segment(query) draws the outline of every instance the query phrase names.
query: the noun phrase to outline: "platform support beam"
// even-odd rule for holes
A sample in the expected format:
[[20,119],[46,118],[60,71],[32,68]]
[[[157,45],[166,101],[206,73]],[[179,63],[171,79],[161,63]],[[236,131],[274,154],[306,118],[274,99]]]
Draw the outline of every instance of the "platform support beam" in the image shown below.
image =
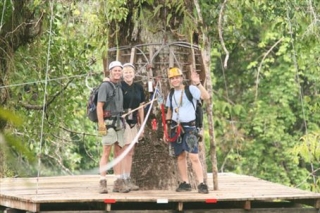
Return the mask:
[[245,211],[246,210],[250,210],[251,208],[251,202],[249,201],[245,201],[244,206]]
[[177,208],[178,211],[181,212],[183,211],[183,202],[179,202]]
[[107,204],[106,205],[106,210],[105,208],[106,212],[110,212],[111,210],[111,204],[109,203]]

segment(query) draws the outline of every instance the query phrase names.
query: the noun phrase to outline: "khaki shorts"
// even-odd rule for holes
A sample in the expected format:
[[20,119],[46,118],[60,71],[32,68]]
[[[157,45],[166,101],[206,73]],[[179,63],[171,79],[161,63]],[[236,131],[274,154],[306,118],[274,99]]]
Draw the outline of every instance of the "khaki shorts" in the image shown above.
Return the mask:
[[[112,145],[118,142],[119,146],[122,147],[125,145],[124,134],[125,131],[124,128],[122,128],[116,132],[114,128],[109,128],[106,136],[102,137],[102,144],[105,145]],[[107,120],[105,121],[106,125],[113,123],[112,122],[112,121]]]
[[133,127],[131,128],[127,122],[126,123],[126,128],[124,132],[124,136],[125,144],[126,145],[130,144],[136,136],[138,132],[138,129],[137,124]]

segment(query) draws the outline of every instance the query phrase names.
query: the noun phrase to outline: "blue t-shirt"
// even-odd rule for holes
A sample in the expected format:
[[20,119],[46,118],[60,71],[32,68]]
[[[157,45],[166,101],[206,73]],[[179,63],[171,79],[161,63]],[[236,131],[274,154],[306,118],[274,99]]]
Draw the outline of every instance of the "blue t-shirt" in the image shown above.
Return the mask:
[[[183,88],[183,90],[174,90],[174,92],[172,96],[172,120],[178,122],[189,122],[195,120],[195,108],[197,100],[200,100],[201,96],[201,92],[200,91],[196,86],[190,85],[189,88],[191,94],[192,94],[193,98],[193,102],[194,106],[192,104],[188,99]],[[170,95],[168,95],[167,98],[166,103],[166,107],[170,107]],[[183,91],[182,102],[181,101],[181,94]]]

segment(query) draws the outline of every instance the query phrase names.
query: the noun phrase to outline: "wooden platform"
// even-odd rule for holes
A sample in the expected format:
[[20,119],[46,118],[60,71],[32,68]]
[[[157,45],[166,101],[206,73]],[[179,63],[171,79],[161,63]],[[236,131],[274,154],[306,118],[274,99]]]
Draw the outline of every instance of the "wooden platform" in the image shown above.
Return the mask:
[[[115,212],[174,212],[178,211],[191,212],[244,212],[248,210],[252,212],[318,212],[320,205],[320,193],[314,193],[284,186],[279,184],[268,182],[254,177],[229,173],[218,174],[219,190],[213,192],[212,178],[209,174],[209,184],[210,190],[209,194],[200,194],[195,191],[178,193],[174,191],[161,190],[143,191],[138,191],[127,193],[112,193],[112,184],[115,178],[112,175],[108,177],[108,186],[109,194],[99,194],[98,189],[99,175],[94,175],[66,176],[31,178],[20,178],[0,179],[0,205],[14,209],[19,209],[30,212],[104,212],[108,211]],[[302,208],[301,204],[307,205],[308,208]]]

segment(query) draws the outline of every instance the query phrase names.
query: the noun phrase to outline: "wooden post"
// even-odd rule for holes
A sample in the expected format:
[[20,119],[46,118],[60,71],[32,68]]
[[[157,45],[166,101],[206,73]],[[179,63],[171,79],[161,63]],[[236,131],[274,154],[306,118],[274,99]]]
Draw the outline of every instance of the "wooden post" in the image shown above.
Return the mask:
[[106,211],[109,212],[111,211],[111,204],[109,203],[107,204],[106,205]]
[[169,49],[169,68],[172,68],[174,65],[174,57],[173,53],[174,51],[173,47],[170,46]]
[[177,208],[178,211],[181,212],[183,211],[183,202],[179,202]]
[[130,62],[132,64],[134,64],[135,58],[136,49],[134,47],[131,49]]
[[251,201],[247,200],[246,202],[245,200],[244,206],[245,211],[246,210],[250,210],[251,208]]
[[147,69],[148,85],[148,90],[149,92],[153,92],[153,88],[150,87],[153,85],[153,64],[152,60],[153,56],[153,50],[151,46],[149,46],[149,60],[150,64],[149,62]]

